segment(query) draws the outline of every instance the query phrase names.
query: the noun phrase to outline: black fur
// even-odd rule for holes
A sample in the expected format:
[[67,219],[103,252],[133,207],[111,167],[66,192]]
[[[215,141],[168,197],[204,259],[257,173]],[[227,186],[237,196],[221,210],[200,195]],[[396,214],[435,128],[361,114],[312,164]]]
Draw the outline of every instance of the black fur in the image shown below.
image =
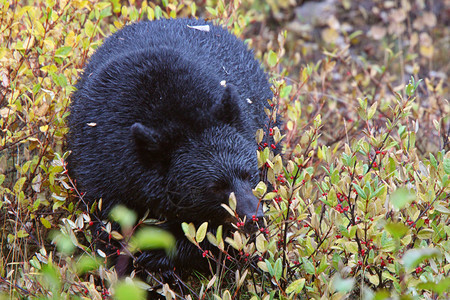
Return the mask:
[[[71,175],[77,180],[78,187],[91,202],[102,197],[104,215],[116,204],[124,204],[142,214],[149,208],[151,217],[167,220],[164,226],[178,238],[178,256],[170,259],[161,252],[146,252],[139,258],[151,270],[187,269],[196,267],[194,256],[200,257],[198,250],[184,239],[180,226],[181,221],[200,223],[207,220],[214,225],[223,224],[229,215],[219,204],[228,202],[229,192],[235,192],[237,199],[237,211],[242,216],[263,215],[257,200],[250,190],[259,181],[256,157],[255,131],[268,121],[264,111],[268,99],[273,97],[266,75],[244,43],[222,28],[201,20],[173,19],[138,23],[127,26],[107,39],[92,56],[77,85],[77,90],[72,96],[69,121],[70,130],[68,142],[71,152],[68,164]],[[191,27],[199,25],[210,25],[209,33]]]

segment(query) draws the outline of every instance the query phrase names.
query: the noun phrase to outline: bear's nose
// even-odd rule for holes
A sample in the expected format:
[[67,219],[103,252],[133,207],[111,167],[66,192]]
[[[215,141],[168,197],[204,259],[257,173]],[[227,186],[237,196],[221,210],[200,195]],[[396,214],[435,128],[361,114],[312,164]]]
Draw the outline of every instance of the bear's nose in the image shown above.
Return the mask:
[[235,193],[237,205],[236,209],[238,216],[243,220],[245,217],[246,223],[243,231],[249,232],[253,232],[257,230],[259,226],[263,226],[263,219],[264,215],[263,210],[262,203],[260,203],[259,199],[254,196],[250,184],[248,183],[242,183],[235,186]]
[[244,232],[251,234],[257,231],[264,226],[264,222],[263,220],[264,216],[261,211],[261,214],[256,215],[248,216],[244,226]]

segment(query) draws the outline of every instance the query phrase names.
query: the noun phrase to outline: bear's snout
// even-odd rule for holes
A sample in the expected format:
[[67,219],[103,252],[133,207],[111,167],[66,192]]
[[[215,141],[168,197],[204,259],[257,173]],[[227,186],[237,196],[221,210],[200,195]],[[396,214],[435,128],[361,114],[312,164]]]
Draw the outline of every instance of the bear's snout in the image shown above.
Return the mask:
[[263,219],[264,215],[262,202],[258,201],[260,200],[253,195],[251,186],[249,182],[241,181],[234,185],[235,190],[235,194],[237,203],[236,211],[240,219],[242,220],[246,219],[244,231],[249,232],[253,232],[257,230],[259,226],[263,225]]

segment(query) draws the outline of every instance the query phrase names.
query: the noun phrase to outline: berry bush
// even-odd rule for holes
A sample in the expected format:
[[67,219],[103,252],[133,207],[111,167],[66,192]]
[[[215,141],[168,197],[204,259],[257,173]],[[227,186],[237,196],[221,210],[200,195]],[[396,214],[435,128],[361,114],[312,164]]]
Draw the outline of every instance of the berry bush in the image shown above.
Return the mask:
[[[1,33],[0,38],[0,223],[0,296],[15,298],[139,299],[158,296],[170,299],[330,299],[352,298],[373,299],[448,299],[450,290],[450,208],[450,128],[448,94],[448,1],[300,1],[225,1],[221,0],[193,1],[124,1],[40,0],[31,2],[0,0]],[[262,224],[255,216],[252,221],[260,225],[256,233],[249,235],[242,230],[245,220],[236,221],[231,230],[208,231],[208,225],[182,224],[186,237],[197,246],[211,266],[209,273],[197,273],[168,284],[162,274],[147,272],[145,278],[137,279],[134,272],[126,278],[119,278],[115,270],[108,265],[109,256],[94,246],[97,241],[88,228],[101,221],[106,244],[118,242],[125,246],[118,254],[133,258],[137,251],[150,248],[172,249],[174,242],[171,236],[150,226],[159,220],[137,219],[133,212],[121,207],[114,209],[110,220],[98,220],[93,212],[102,208],[102,200],[88,207],[74,180],[67,175],[65,141],[68,106],[77,78],[88,58],[108,35],[130,22],[171,17],[199,17],[211,19],[247,41],[272,78],[274,98],[268,100],[273,109],[267,111],[267,125],[254,134],[260,147],[257,154],[262,180],[253,191],[264,207],[266,217]],[[230,194],[229,213],[235,215],[236,199]],[[206,241],[218,251],[203,249]]]

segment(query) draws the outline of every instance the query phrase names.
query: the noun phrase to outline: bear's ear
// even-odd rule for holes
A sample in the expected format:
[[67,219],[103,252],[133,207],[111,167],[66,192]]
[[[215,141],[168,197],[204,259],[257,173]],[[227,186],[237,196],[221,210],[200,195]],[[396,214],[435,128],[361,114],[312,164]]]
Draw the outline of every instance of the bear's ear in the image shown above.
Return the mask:
[[140,123],[136,123],[131,126],[131,132],[136,144],[138,147],[143,146],[149,151],[154,151],[159,150],[159,143],[158,143],[160,139],[159,135],[156,131],[145,126]]
[[241,123],[241,116],[242,112],[239,103],[239,96],[234,86],[228,83],[224,90],[221,100],[214,104],[212,111],[213,116],[217,119],[227,124],[234,125]]
[[138,156],[142,163],[152,167],[159,166],[163,166],[167,159],[167,154],[163,151],[161,135],[155,130],[145,126],[140,123],[136,123],[131,126],[131,134],[136,146]]

